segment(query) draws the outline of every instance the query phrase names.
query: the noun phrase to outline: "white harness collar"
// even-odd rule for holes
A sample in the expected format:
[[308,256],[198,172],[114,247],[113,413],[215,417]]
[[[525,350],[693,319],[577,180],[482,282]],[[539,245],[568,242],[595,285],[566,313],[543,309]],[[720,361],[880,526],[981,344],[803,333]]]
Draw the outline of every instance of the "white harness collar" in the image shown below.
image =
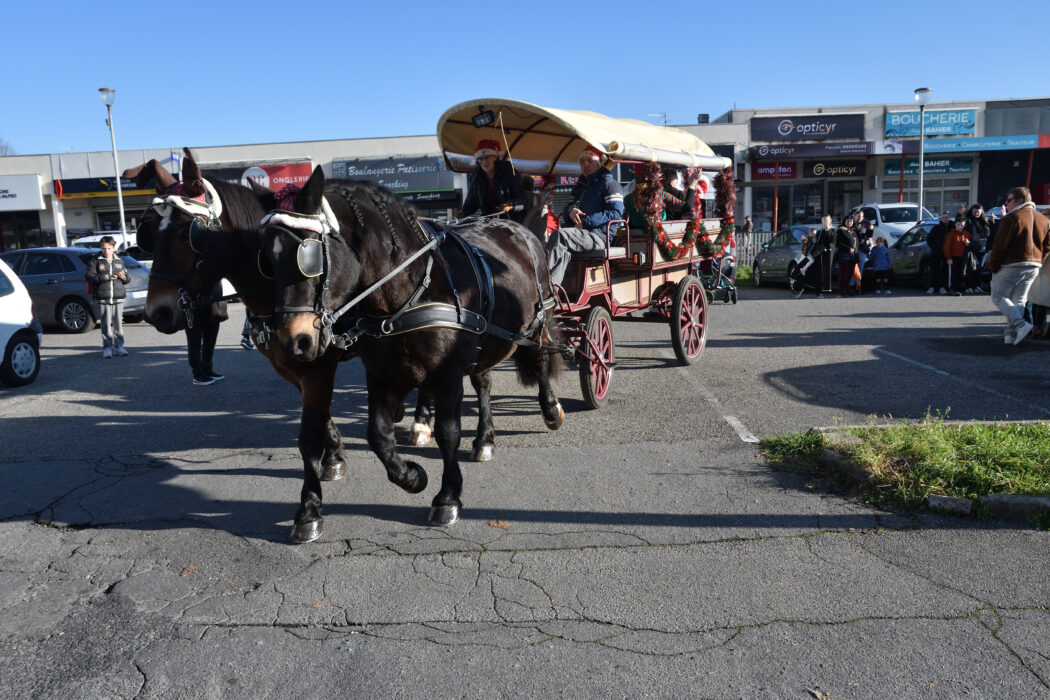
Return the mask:
[[152,200],[152,205],[161,217],[168,218],[176,209],[192,217],[201,216],[211,221],[217,221],[221,216],[223,211],[221,201],[215,189],[208,180],[202,180],[205,187],[205,201],[173,194],[162,197],[157,197]]
[[315,215],[304,214],[282,210],[276,210],[269,213],[261,220],[260,225],[265,225],[269,223],[275,223],[294,230],[305,230],[324,235],[334,232],[339,233],[339,224],[326,198],[322,198],[321,211]]

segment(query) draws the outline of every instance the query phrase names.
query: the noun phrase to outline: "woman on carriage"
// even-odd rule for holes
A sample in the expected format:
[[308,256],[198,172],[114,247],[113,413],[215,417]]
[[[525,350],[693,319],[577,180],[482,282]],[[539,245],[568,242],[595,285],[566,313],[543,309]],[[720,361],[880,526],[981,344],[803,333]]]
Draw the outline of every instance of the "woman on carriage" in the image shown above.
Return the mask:
[[521,224],[526,214],[529,198],[523,187],[521,177],[515,174],[509,162],[501,159],[502,149],[497,141],[489,139],[479,141],[474,154],[476,165],[469,177],[467,192],[463,206],[457,213],[458,218],[469,216],[480,210],[483,215],[504,215]]

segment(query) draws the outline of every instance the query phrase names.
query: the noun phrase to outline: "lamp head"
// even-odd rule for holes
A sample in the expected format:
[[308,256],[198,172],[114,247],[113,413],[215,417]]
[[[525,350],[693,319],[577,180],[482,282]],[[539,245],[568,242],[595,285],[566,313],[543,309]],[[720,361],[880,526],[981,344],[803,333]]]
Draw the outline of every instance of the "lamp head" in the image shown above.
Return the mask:
[[927,87],[922,87],[914,90],[915,98],[916,102],[921,106],[925,106],[929,101],[932,90]]
[[115,89],[111,88],[100,88],[98,91],[102,100],[107,107],[111,107],[115,100]]

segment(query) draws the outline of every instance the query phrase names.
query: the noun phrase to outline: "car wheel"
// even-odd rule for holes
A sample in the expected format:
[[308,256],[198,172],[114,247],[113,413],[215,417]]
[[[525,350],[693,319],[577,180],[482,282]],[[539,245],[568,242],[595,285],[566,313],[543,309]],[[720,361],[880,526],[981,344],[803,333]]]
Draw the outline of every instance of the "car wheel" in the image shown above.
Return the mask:
[[762,275],[760,266],[756,263],[753,267],[753,284],[755,288],[761,287],[762,283]]
[[90,329],[93,316],[88,306],[79,299],[68,299],[60,305],[57,316],[57,320],[64,331],[71,333],[83,333]]
[[123,322],[131,324],[138,323],[142,321],[144,317],[144,313],[134,313],[132,314],[128,314],[123,316]]
[[920,272],[919,277],[921,286],[925,290],[931,288],[932,284],[932,269],[929,261],[923,261],[920,266]]
[[6,349],[0,369],[0,382],[8,386],[21,386],[26,385],[34,381],[39,373],[40,365],[40,356],[36,336],[31,333],[22,332],[13,336]]

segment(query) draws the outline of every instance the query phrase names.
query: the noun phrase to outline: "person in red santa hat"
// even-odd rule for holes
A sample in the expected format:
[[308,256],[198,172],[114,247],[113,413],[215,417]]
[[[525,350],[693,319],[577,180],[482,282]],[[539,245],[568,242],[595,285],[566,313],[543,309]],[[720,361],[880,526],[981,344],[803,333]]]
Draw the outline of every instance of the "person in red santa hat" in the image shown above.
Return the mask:
[[528,202],[528,196],[522,185],[521,178],[515,174],[509,162],[500,158],[502,150],[497,140],[485,139],[478,142],[474,156],[477,164],[469,176],[467,192],[462,208],[456,212],[456,217],[461,218],[472,215],[479,211],[484,215],[496,215],[505,216],[519,223],[525,218]]

